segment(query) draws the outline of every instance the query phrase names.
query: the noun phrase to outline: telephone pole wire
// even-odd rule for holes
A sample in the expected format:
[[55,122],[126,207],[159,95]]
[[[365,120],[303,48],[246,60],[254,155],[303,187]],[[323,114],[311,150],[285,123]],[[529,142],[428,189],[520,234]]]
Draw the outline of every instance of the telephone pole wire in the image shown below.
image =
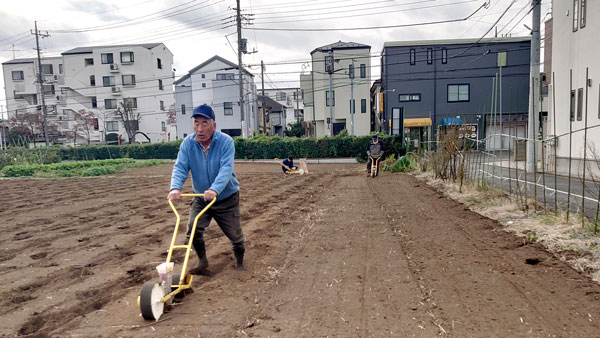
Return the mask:
[[42,68],[40,51],[39,40],[40,34],[42,37],[49,37],[49,33],[39,33],[37,26],[37,21],[35,21],[35,32],[31,32],[36,36],[36,46],[38,66],[38,70],[37,79],[40,97],[41,97],[42,119],[42,124],[45,142],[45,144],[48,148],[49,145],[47,127],[47,111],[45,103],[44,93],[43,86],[44,81],[42,75]]

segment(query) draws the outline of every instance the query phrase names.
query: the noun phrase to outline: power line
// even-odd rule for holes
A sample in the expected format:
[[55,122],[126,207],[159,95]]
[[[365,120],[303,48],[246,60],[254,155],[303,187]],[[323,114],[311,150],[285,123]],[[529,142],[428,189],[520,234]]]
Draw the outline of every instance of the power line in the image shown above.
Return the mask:
[[363,30],[379,29],[396,28],[413,27],[431,25],[455,22],[466,21],[483,8],[484,8],[485,4],[476,9],[473,13],[463,18],[434,21],[418,23],[396,25],[380,26],[357,27],[337,28],[279,28],[257,27],[248,27],[247,29],[257,30],[264,31],[295,31],[299,32],[314,31],[340,31]]

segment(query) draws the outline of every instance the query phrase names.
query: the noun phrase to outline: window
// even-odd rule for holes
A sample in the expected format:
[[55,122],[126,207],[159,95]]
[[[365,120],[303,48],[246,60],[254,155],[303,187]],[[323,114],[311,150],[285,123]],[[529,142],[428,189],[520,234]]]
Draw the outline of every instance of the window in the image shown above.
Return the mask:
[[102,53],[101,56],[101,63],[104,64],[110,64],[114,63],[113,60],[113,54],[111,53]]
[[158,69],[162,69],[162,62],[160,58],[157,58],[157,67]]
[[94,130],[99,130],[99,123],[98,118],[95,118],[91,119],[91,120]]
[[584,28],[586,25],[586,0],[580,0],[580,14],[579,12],[580,20],[580,28]]
[[42,68],[42,74],[45,75],[49,75],[53,74],[53,65],[51,64],[42,64],[41,70]]
[[222,73],[220,74],[216,74],[216,80],[233,80],[234,78],[234,74],[232,73]]
[[441,53],[442,55],[441,60],[442,64],[447,64],[447,50],[446,48],[442,48]]
[[202,83],[202,88],[206,88],[206,83]]
[[164,112],[165,108],[164,101],[160,100],[162,101],[159,102],[160,110],[163,110]]
[[366,66],[365,64],[361,64],[360,67],[360,78],[366,78]]
[[121,52],[120,55],[121,59],[121,63],[133,63],[134,61],[134,53],[132,52]]
[[293,94],[293,99],[296,100],[301,100],[303,99],[303,95],[301,94],[304,92],[296,90]]
[[277,92],[276,95],[276,100],[279,101],[285,101],[287,97],[286,93],[284,92]]
[[163,121],[161,123],[161,129],[162,131],[166,131],[166,123],[167,122]]
[[23,100],[25,99],[23,94],[17,94],[16,91],[13,91],[15,101],[16,100]]
[[421,100],[421,94],[417,93],[418,94],[399,94],[399,102],[422,101]]
[[135,98],[124,98],[123,101],[124,106],[128,108],[137,108],[137,99]]
[[103,86],[106,87],[115,86],[115,77],[113,76],[104,76],[103,79]]
[[582,120],[582,115],[583,97],[583,88],[579,88],[577,91],[577,120],[580,121]]
[[225,102],[223,103],[224,109],[224,115],[233,115],[233,107],[232,102]]
[[95,75],[90,75],[90,86],[95,86],[96,84],[95,79]]
[[361,99],[361,113],[366,113],[367,111],[367,106],[366,99]]
[[573,25],[572,29],[574,33],[576,31],[578,30],[579,16],[579,0],[573,0]]
[[122,84],[125,86],[132,86],[136,84],[135,77],[135,75],[122,75]]
[[294,117],[299,118],[301,118],[303,115],[303,109],[295,109],[294,112]]
[[427,51],[427,64],[432,64],[433,62],[433,50],[432,48],[428,48]]
[[59,66],[59,74],[63,74],[63,64],[62,64],[57,65]]
[[570,100],[570,121],[574,121],[575,119],[575,107],[576,109],[575,103],[576,105],[575,98],[575,90],[573,90],[571,91]]
[[55,89],[54,85],[50,85],[44,84],[42,86],[42,92],[44,95],[55,94]]
[[410,65],[415,65],[416,63],[416,53],[415,49],[410,49]]
[[447,94],[448,95],[447,102],[468,102],[469,100],[470,84],[451,84],[453,85],[448,85]]
[[106,124],[106,128],[108,132],[118,132],[118,121],[107,121]]
[[105,99],[104,101],[105,109],[116,109],[117,107],[117,100],[115,99]]
[[12,71],[12,80],[24,80],[24,72],[22,71]]
[[91,99],[91,104],[93,108],[97,108],[97,98],[96,96],[92,96]]
[[201,78],[204,79],[205,78],[205,74],[201,74]]
[[89,66],[94,65],[94,59],[92,58],[88,58],[84,59],[84,64],[85,66]]
[[186,108],[184,104],[182,104],[181,107],[181,111],[182,115],[185,115],[186,113]]
[[158,79],[158,88],[159,90],[163,90],[163,83],[162,79]]
[[[326,94],[326,99],[325,97],[326,102],[326,106],[329,106],[329,95],[330,93],[327,89]],[[335,105],[335,91],[332,91],[332,101],[334,107]]]

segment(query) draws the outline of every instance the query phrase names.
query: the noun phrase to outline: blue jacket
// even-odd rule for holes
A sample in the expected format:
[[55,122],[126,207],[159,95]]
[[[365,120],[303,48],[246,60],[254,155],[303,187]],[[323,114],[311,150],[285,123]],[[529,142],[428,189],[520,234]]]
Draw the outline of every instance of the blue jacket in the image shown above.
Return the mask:
[[235,150],[234,143],[231,137],[216,130],[213,135],[211,144],[208,153],[208,160],[206,157],[199,142],[195,140],[196,135],[192,133],[183,140],[173,169],[170,190],[175,189],[182,189],[190,170],[192,175],[192,182],[194,193],[204,193],[205,190],[214,190],[217,194],[217,201],[224,199],[239,191],[239,183],[234,172],[234,156]]
[[[294,166],[293,161],[294,160],[290,161],[287,158],[282,161],[283,165],[284,163],[290,170],[294,170],[293,169],[292,167]],[[288,170],[285,166],[282,166],[282,169],[285,174]]]

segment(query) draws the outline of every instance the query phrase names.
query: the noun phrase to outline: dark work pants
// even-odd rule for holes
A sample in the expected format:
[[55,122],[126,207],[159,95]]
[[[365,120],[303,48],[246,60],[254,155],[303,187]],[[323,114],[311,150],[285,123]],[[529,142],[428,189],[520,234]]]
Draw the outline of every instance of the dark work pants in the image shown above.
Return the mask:
[[[232,244],[233,248],[244,248],[244,236],[241,227],[240,219],[239,196],[239,191],[222,200],[218,201],[199,218],[194,238],[194,242],[203,240],[203,235],[205,228],[209,225],[213,217],[223,232],[228,238]],[[203,197],[195,197],[192,201],[190,207],[190,218],[188,222],[187,234],[187,238],[190,237],[193,224],[195,218],[209,202],[204,201]]]

